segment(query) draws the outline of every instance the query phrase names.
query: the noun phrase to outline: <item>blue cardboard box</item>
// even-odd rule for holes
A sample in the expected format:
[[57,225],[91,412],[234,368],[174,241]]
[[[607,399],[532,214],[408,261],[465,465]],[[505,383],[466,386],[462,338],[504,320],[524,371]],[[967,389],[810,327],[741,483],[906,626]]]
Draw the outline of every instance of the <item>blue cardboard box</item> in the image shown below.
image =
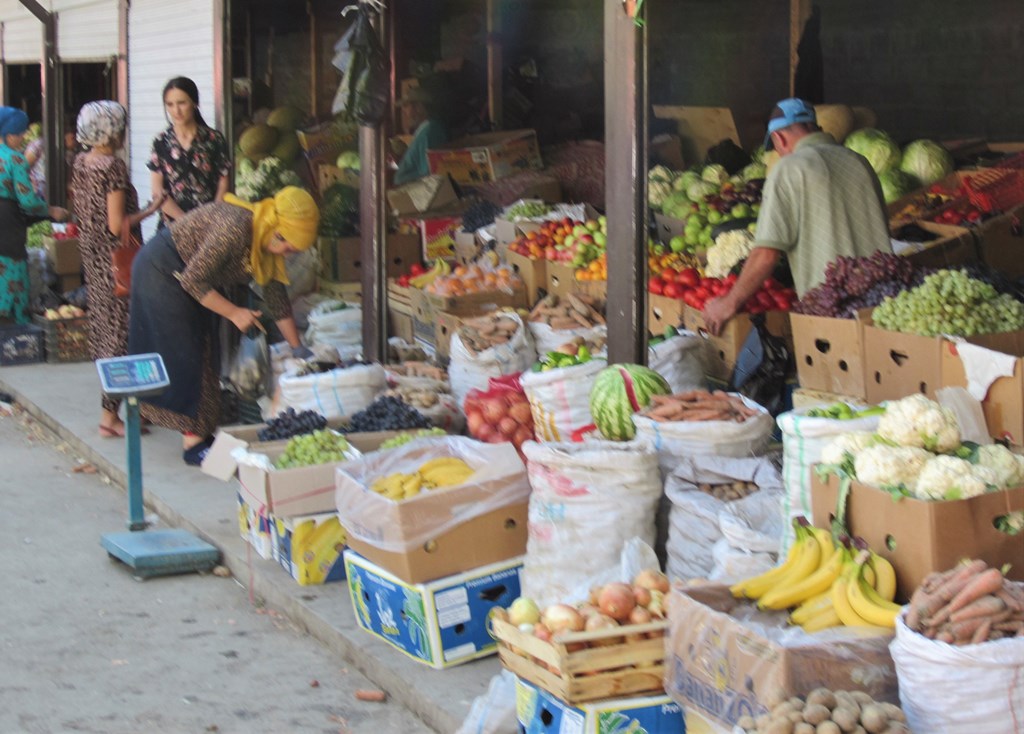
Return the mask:
[[490,610],[496,606],[507,607],[520,595],[520,577],[523,559],[519,557],[426,583],[412,584],[403,581],[350,550],[344,552],[345,570],[358,623],[362,628],[419,661],[439,670],[496,653],[496,643],[490,634],[487,621]]
[[666,694],[651,696],[611,699],[571,706],[550,693],[517,677],[516,690],[517,719],[524,734],[686,734],[686,724],[681,707]]
[[273,559],[302,586],[324,584],[344,579],[345,573],[342,555],[348,535],[340,523],[336,513],[322,513],[316,515],[282,518],[271,516],[270,521]]
[[238,517],[240,536],[251,545],[259,556],[264,559],[271,559],[273,554],[272,547],[272,542],[269,517],[265,509],[259,510],[245,500],[240,492],[237,496],[238,506]]

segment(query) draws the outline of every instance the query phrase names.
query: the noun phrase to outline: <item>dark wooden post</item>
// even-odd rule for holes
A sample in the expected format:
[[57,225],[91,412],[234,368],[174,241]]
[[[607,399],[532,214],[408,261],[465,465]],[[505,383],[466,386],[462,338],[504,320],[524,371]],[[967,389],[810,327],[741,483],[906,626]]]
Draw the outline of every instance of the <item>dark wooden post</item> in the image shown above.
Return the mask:
[[48,201],[51,205],[63,205],[65,201],[63,141],[59,73],[59,61],[57,51],[57,19],[55,14],[49,12],[34,0],[20,0],[21,4],[43,23],[43,54],[41,60],[41,75],[43,118],[43,133],[46,150],[46,181]]

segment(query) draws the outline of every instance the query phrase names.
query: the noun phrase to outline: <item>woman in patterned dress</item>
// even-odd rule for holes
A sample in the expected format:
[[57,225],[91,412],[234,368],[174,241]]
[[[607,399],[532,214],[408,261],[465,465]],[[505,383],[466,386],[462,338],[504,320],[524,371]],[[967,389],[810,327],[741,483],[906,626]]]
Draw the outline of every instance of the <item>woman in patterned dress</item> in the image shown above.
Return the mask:
[[157,352],[163,357],[171,385],[162,395],[143,399],[141,415],[154,424],[183,433],[183,459],[190,465],[199,465],[208,450],[219,415],[219,386],[214,344],[216,316],[230,320],[243,334],[258,322],[261,312],[233,305],[217,289],[254,281],[262,287],[265,305],[297,358],[308,358],[312,353],[301,344],[286,291],[285,254],[307,250],[315,240],[320,212],[308,191],[288,186],[272,198],[251,204],[228,194],[224,201],[202,205],[158,232],[139,253],[133,265],[129,339],[130,354]]
[[190,79],[178,76],[167,83],[163,91],[165,114],[171,125],[154,139],[150,159],[147,166],[151,172],[151,184],[154,195],[162,191],[167,195],[161,208],[160,227],[165,226],[202,204],[223,200],[229,186],[230,161],[226,142],[222,134],[206,124],[199,110],[199,94],[196,84]]
[[[152,203],[140,213],[135,189],[130,183],[127,168],[123,160],[114,154],[123,147],[127,115],[123,107],[114,101],[100,101],[84,104],[77,121],[77,140],[90,148],[89,152],[80,154],[74,167],[75,211],[80,224],[80,247],[87,291],[89,314],[89,339],[91,358],[96,359],[127,354],[128,298],[116,296],[112,267],[112,253],[121,243],[120,232],[125,224],[137,231],[139,222],[157,211],[160,201]],[[102,437],[123,437],[126,429],[118,414],[120,401],[103,395],[99,431]]]
[[26,229],[29,224],[48,218],[64,221],[67,217],[67,210],[47,206],[46,202],[34,191],[30,179],[28,163],[19,151],[28,125],[28,116],[21,110],[9,107],[0,107],[0,321],[9,320],[19,324],[30,324],[29,299],[30,286],[27,264]]

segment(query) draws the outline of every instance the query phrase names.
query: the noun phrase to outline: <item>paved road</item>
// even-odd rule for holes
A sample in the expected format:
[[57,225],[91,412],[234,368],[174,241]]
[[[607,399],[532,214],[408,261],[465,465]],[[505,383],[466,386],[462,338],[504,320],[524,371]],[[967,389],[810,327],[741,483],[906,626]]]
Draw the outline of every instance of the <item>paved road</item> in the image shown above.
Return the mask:
[[0,576],[5,587],[0,602],[0,728],[4,734],[74,732],[111,734],[246,733],[414,734],[431,731],[398,703],[362,703],[354,698],[355,689],[374,689],[372,684],[272,610],[253,607],[245,590],[234,579],[194,575],[135,581],[124,567],[110,560],[98,543],[101,533],[124,529],[126,497],[97,474],[75,473],[76,460],[59,441],[23,416],[0,417],[0,482],[2,502]]

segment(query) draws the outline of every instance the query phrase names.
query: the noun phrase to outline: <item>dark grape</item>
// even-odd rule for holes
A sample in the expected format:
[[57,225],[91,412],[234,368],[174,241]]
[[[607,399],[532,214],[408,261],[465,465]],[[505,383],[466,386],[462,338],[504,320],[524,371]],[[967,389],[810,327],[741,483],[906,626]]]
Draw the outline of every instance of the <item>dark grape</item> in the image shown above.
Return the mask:
[[794,312],[817,316],[851,318],[859,309],[878,306],[884,298],[920,283],[927,271],[916,267],[907,258],[879,250],[868,257],[855,257],[841,256],[827,266],[823,283],[807,292],[794,308]]
[[298,413],[290,407],[274,418],[267,422],[267,427],[259,431],[257,436],[260,441],[270,441],[287,439],[299,435],[308,434],[326,427],[327,421],[325,417],[313,411],[309,410]]
[[355,414],[350,418],[347,432],[369,432],[399,430],[419,428],[428,428],[432,426],[431,422],[416,409],[394,396],[386,396],[379,398],[363,410]]

